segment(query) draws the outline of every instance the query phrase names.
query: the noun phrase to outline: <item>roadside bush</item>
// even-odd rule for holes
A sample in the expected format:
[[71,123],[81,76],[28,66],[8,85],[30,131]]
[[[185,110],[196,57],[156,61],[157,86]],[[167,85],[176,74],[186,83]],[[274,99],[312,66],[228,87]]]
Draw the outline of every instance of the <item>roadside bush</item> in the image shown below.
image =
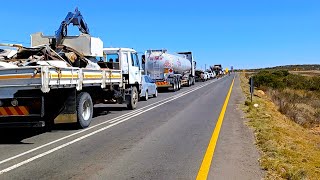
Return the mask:
[[270,72],[272,71],[262,71],[257,74],[253,76],[254,84],[257,87],[265,86],[277,89],[281,89],[285,87],[285,85],[282,80],[282,79],[288,74],[282,71]]
[[254,85],[259,88],[263,86],[264,86],[275,89],[280,89],[289,88],[297,90],[318,91],[320,91],[320,77],[315,76],[313,77],[308,77],[300,75],[294,74],[290,74],[288,71],[284,70],[278,70],[276,71],[261,71],[257,73],[257,74],[253,76],[254,81]]
[[278,70],[276,71],[261,71],[256,74],[252,76],[254,80],[254,85],[260,89],[263,89],[278,107],[280,112],[304,127],[312,127],[320,123],[320,77],[315,76],[313,77],[308,77],[296,74],[291,74],[287,71],[283,70]]
[[316,76],[314,77],[312,77],[311,84],[311,89],[309,90],[316,91],[320,91],[320,77]]

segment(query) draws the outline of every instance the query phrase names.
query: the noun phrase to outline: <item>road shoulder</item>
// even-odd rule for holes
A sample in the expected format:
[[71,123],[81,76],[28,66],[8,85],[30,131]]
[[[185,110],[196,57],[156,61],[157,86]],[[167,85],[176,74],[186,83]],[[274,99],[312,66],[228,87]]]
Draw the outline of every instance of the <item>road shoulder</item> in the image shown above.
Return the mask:
[[244,118],[244,114],[239,108],[239,104],[244,103],[244,96],[241,90],[239,77],[235,77],[235,83],[233,89],[227,109],[222,127],[217,144],[210,171],[208,179],[262,179],[264,173],[261,169],[258,161],[260,157],[260,155],[255,145],[254,135],[253,131],[246,126],[245,123],[248,120]]

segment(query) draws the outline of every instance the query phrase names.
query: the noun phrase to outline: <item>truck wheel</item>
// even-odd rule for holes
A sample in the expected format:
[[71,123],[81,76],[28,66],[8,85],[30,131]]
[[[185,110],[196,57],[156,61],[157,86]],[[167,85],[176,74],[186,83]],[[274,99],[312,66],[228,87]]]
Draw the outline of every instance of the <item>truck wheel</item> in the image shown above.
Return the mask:
[[178,81],[178,90],[182,89],[181,88],[181,81]]
[[174,91],[177,91],[178,89],[178,85],[176,81],[174,83]]
[[77,124],[79,127],[83,129],[88,127],[90,124],[92,120],[93,110],[93,105],[92,100],[90,94],[85,92],[81,92],[77,97],[77,102],[76,106],[77,114],[77,120],[78,118]]
[[192,78],[192,85],[195,85],[195,78]]
[[191,79],[189,77],[187,86],[190,87],[191,85]]
[[138,92],[136,87],[132,87],[131,94],[129,100],[127,104],[127,108],[130,110],[132,110],[136,108],[138,100]]
[[172,87],[172,92],[175,92],[176,90],[176,84],[177,83],[173,82]]

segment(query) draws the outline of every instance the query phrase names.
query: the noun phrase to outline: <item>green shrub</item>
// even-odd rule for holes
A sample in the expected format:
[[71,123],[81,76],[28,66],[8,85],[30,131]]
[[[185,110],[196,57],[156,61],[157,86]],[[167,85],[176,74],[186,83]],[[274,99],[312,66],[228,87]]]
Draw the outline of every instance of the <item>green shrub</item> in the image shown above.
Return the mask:
[[281,89],[288,88],[298,90],[316,91],[320,91],[320,77],[308,77],[300,75],[292,74],[285,70],[277,70],[275,71],[261,71],[257,73],[257,74],[253,76],[254,84],[255,86],[259,88],[264,86],[267,87],[275,89]]
[[288,76],[289,72],[287,71],[282,70],[280,71],[261,71],[255,75],[253,76],[254,84],[257,87],[265,86],[270,87],[276,89],[282,89],[286,87],[285,83],[283,82],[283,78],[287,76]]

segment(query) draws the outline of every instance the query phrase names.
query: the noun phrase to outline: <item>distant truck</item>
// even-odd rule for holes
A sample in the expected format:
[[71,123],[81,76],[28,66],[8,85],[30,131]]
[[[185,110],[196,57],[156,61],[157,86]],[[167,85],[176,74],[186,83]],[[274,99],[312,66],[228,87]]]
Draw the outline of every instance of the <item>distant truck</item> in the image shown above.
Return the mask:
[[158,88],[167,88],[170,90],[175,91],[179,90],[183,86],[190,86],[195,84],[195,73],[196,63],[193,58],[192,52],[179,52],[176,54],[171,54],[166,51],[168,50],[148,50],[143,57],[144,69],[145,73],[149,75],[156,83]]
[[217,78],[223,75],[223,71],[222,66],[221,64],[216,64],[218,65],[214,65],[211,69],[216,73]]

